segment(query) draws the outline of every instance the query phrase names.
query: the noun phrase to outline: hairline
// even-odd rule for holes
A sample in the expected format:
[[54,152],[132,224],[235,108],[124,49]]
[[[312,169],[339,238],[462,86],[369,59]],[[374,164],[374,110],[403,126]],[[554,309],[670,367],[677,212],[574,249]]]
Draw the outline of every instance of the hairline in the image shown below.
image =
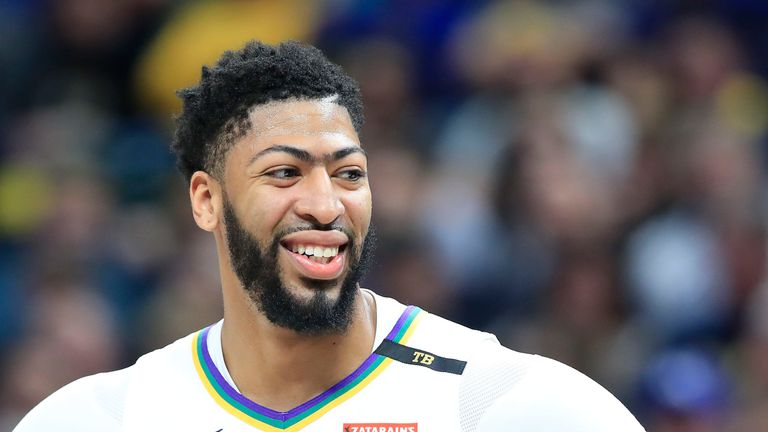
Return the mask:
[[224,179],[224,165],[230,151],[234,146],[235,142],[253,130],[253,126],[251,122],[251,116],[257,110],[280,104],[298,102],[314,102],[332,103],[344,109],[358,132],[348,108],[341,103],[340,93],[336,93],[320,97],[292,96],[281,99],[271,99],[261,103],[253,104],[245,110],[245,115],[241,118],[237,115],[230,117],[222,126],[210,145],[204,168],[207,173],[223,183]]

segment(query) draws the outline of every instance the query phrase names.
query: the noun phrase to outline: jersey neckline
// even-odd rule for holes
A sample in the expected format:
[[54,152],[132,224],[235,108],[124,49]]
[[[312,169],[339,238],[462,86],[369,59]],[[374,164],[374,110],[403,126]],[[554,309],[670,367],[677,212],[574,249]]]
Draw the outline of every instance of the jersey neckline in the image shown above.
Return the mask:
[[[390,364],[392,360],[374,352],[354,371],[319,395],[290,410],[284,412],[276,411],[261,405],[247,398],[230,385],[216,366],[209,352],[207,340],[211,325],[195,334],[192,345],[193,360],[199,376],[207,391],[222,408],[250,425],[269,431],[297,431],[363,389]],[[407,342],[414,330],[421,315],[421,309],[415,306],[407,306],[395,324],[384,339],[399,343]]]

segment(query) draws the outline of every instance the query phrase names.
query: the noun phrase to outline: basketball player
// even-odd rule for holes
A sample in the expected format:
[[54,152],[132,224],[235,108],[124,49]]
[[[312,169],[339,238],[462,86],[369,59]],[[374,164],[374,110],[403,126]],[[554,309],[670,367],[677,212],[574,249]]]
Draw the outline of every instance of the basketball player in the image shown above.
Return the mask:
[[225,53],[215,67],[203,69],[200,85],[181,91],[184,108],[179,118],[173,144],[181,171],[187,179],[193,217],[199,227],[213,234],[218,254],[224,303],[224,319],[143,357],[127,369],[83,378],[54,393],[26,416],[15,431],[143,431],[228,432],[238,431],[459,432],[480,431],[631,432],[644,430],[633,417],[609,392],[578,372],[553,360],[503,349],[493,335],[471,330],[412,306],[406,306],[357,285],[370,257],[371,193],[367,176],[368,161],[358,135],[363,123],[363,108],[357,84],[317,49],[292,42],[273,47],[252,41],[239,51]]

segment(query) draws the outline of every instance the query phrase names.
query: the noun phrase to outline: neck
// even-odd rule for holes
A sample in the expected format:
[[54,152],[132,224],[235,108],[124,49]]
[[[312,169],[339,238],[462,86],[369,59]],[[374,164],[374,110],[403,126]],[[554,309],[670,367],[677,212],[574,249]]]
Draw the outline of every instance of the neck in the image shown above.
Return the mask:
[[229,372],[241,393],[253,401],[277,411],[287,411],[320,394],[351,373],[370,355],[375,335],[375,310],[372,296],[358,289],[356,295],[352,320],[346,332],[309,336],[276,326],[267,320],[255,307],[246,293],[238,286],[236,291],[224,293],[224,322],[222,330],[222,347],[225,361]]

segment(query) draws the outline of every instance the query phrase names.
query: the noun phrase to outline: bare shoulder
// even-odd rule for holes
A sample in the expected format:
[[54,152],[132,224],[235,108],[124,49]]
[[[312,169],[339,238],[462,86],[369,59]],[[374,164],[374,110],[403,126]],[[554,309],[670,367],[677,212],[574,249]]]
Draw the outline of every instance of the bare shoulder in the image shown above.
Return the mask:
[[31,432],[56,430],[63,431],[96,432],[118,431],[122,423],[123,406],[129,382],[134,366],[117,371],[98,374],[79,379],[63,387],[44,400],[25,416],[13,432]]
[[[475,397],[486,402],[481,414],[476,417],[477,432],[489,432],[507,430],[511,424],[521,430],[535,430],[545,432],[607,432],[612,431],[643,432],[643,428],[623,404],[604,388],[581,372],[554,360],[540,356],[518,353],[498,346],[488,348],[481,354],[486,357],[475,362],[474,370],[467,368],[467,387],[478,389]],[[492,398],[486,399],[481,393],[488,394],[489,387],[494,394]]]

